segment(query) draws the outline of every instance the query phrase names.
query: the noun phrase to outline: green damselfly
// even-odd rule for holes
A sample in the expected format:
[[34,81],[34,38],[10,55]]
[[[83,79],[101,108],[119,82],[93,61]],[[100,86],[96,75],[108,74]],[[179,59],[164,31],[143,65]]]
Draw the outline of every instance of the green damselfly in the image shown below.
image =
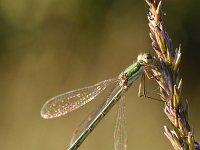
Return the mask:
[[109,84],[114,84],[112,89],[107,96],[96,109],[95,111],[91,113],[83,123],[74,131],[68,150],[72,150],[77,149],[86,138],[101,120],[108,112],[116,102],[120,99],[120,103],[119,104],[115,130],[114,131],[114,144],[115,150],[127,150],[127,133],[126,129],[125,106],[125,99],[124,94],[136,79],[137,79],[147,71],[149,67],[147,66],[152,66],[153,61],[153,57],[148,53],[138,54],[137,61],[128,67],[116,78],[105,80],[94,85],[71,91],[61,94],[50,99],[44,104],[41,110],[41,116],[46,119],[54,118],[59,117],[68,113],[84,105],[92,100],[104,90]]

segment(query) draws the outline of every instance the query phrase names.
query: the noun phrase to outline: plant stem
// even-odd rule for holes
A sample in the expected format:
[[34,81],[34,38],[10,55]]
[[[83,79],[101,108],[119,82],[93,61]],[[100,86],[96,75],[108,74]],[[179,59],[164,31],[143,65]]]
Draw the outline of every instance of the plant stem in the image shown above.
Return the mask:
[[[171,143],[176,150],[200,150],[200,146],[198,142],[195,141],[193,129],[191,127],[188,120],[188,111],[189,109],[188,102],[183,100],[181,96],[181,92],[183,80],[180,76],[179,69],[180,62],[181,58],[181,47],[174,49],[173,50],[172,41],[169,36],[165,29],[164,24],[162,19],[164,14],[162,10],[162,0],[146,0],[146,2],[149,6],[148,18],[149,22],[150,33],[150,37],[152,41],[152,46],[156,54],[155,59],[157,67],[151,69],[153,73],[160,88],[160,96],[163,101],[165,101],[164,112],[170,122],[171,127],[164,126],[164,133]],[[182,103],[186,103],[185,105]]]

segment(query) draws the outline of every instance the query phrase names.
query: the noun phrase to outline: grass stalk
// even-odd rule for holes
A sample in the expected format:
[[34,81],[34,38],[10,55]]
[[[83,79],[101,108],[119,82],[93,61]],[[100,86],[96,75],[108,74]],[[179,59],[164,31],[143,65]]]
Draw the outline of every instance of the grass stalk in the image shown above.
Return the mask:
[[168,34],[166,30],[163,22],[163,18],[164,14],[162,10],[162,0],[145,0],[149,7],[149,11],[147,15],[148,16],[150,33],[150,37],[152,41],[152,46],[156,54],[155,59],[156,64],[158,67],[152,69],[153,74],[156,78],[156,82],[158,83],[160,90],[160,96],[163,101],[165,101],[164,109],[163,109],[171,125],[170,127],[164,125],[164,133],[173,146],[175,150],[200,150],[200,145],[195,139],[193,129],[192,129],[188,119],[189,106],[187,101],[182,99],[181,93],[183,81],[180,75],[180,69],[179,69],[181,58],[181,47],[174,49],[172,43],[172,41]]

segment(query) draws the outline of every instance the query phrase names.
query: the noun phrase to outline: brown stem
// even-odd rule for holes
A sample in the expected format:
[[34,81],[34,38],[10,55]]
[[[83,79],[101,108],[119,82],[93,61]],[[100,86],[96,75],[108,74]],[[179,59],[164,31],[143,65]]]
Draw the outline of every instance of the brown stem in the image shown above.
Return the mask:
[[[181,58],[181,47],[174,49],[172,45],[172,41],[169,36],[164,26],[163,19],[164,14],[162,10],[162,0],[146,0],[146,2],[149,6],[149,11],[147,15],[149,22],[150,33],[150,37],[152,41],[152,46],[156,54],[155,60],[158,67],[152,69],[154,76],[158,76],[160,80],[156,80],[160,88],[160,94],[161,98],[166,102],[163,110],[171,124],[171,127],[164,126],[164,133],[171,143],[176,150],[200,150],[200,145],[196,142],[194,137],[194,133],[189,123],[188,118],[188,103],[182,99],[181,94],[182,84],[183,82],[180,76],[179,70],[179,66]],[[186,103],[185,105],[182,103]]]

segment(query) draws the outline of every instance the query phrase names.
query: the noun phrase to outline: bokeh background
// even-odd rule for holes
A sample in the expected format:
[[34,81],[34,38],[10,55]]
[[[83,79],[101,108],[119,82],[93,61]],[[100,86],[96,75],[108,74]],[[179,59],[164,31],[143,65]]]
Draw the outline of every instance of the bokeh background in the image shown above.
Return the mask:
[[[148,8],[144,1],[138,0],[58,0],[47,0],[43,1],[37,0],[20,0],[16,1],[8,0],[0,0],[0,97],[0,150],[63,150],[67,148],[72,132],[100,102],[106,92],[94,101],[68,115],[57,119],[45,120],[40,117],[40,110],[45,101],[51,97],[66,91],[90,85],[105,79],[115,77],[127,66],[132,63],[140,52],[153,52],[150,39],[148,35],[148,28],[146,15]],[[200,139],[200,103],[199,99],[200,83],[199,77],[200,73],[199,60],[200,54],[199,47],[200,39],[199,41],[200,30],[199,26],[200,20],[199,0],[181,1],[183,0],[165,0],[163,8],[166,13],[165,20],[166,26],[169,33],[173,40],[174,47],[178,47],[180,42],[182,46],[182,54],[181,73],[184,82],[183,97],[189,101],[190,107],[190,121],[194,130],[196,138]],[[163,125],[168,123],[163,112],[163,104],[158,102],[146,100],[145,98],[137,98],[138,84],[138,80],[127,94],[127,115],[129,144],[128,149],[160,149],[164,150],[173,149],[170,143],[165,137],[163,133]],[[109,150],[113,149],[113,135],[117,106],[115,106],[82,145],[79,150]],[[150,90],[154,88],[147,83]]]

